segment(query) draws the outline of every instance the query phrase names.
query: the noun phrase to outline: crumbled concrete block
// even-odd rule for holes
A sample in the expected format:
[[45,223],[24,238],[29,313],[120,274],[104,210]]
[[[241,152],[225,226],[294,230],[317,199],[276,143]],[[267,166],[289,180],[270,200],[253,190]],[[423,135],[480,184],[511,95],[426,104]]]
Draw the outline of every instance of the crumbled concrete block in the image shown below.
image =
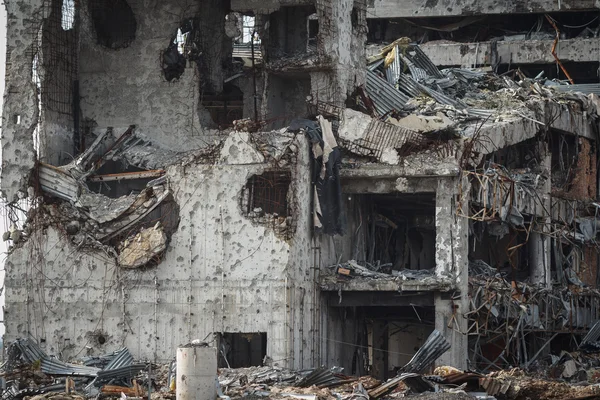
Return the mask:
[[167,236],[159,222],[154,227],[141,230],[138,234],[125,240],[119,247],[119,254],[118,261],[119,265],[125,268],[137,268],[145,265],[152,260],[152,258],[160,254],[166,250],[166,246]]

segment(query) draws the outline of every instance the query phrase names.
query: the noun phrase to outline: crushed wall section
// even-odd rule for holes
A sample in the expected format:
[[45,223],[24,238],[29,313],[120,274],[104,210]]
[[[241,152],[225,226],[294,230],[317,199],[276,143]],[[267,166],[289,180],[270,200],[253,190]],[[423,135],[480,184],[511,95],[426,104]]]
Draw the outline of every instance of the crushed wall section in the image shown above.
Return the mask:
[[[299,368],[307,367],[314,362],[313,342],[303,339],[313,333],[314,287],[309,225],[310,181],[307,143],[301,136],[293,147],[300,153],[298,166],[293,166],[293,202],[301,230],[289,240],[281,239],[271,228],[260,225],[243,216],[238,199],[249,176],[262,173],[268,166],[260,156],[247,156],[260,153],[252,147],[247,133],[234,133],[238,138],[226,142],[221,151],[222,164],[180,164],[169,167],[168,178],[180,209],[180,223],[161,262],[155,267],[132,270],[118,268],[113,258],[98,250],[77,250],[55,227],[37,231],[9,256],[7,263],[7,327],[5,341],[34,336],[47,351],[68,358],[82,354],[89,343],[95,355],[126,345],[137,357],[168,361],[178,346],[196,339],[202,339],[213,332],[267,332],[267,354],[276,363]],[[108,338],[104,344],[89,341],[100,334]]]

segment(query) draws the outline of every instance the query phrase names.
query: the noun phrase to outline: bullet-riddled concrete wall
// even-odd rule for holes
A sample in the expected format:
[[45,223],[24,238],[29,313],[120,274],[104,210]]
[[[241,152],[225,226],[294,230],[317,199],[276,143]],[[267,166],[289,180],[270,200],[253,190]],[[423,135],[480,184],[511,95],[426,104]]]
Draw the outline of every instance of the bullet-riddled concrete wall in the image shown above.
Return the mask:
[[35,154],[33,136],[37,123],[39,114],[36,87],[32,79],[32,58],[31,54],[36,38],[32,33],[42,25],[32,26],[31,16],[42,11],[42,0],[36,1],[8,1],[4,2],[7,12],[7,66],[2,118],[2,169],[0,183],[3,196],[10,202],[17,200],[17,192],[26,185],[30,170],[33,166],[35,161]]
[[162,54],[175,36],[183,21],[196,16],[199,11],[200,2],[192,2],[141,0],[128,0],[136,22],[135,37],[127,47],[116,49],[109,48],[97,43],[97,36],[86,1],[82,3],[81,22],[80,69],[81,110],[83,118],[93,120],[100,130],[112,126],[116,132],[123,132],[132,124],[137,125],[137,131],[157,142],[173,147],[192,148],[199,146],[196,142],[211,141],[214,137],[214,132],[208,128],[212,123],[210,117],[200,104],[200,77],[195,63],[188,62],[180,79],[169,82],[165,79],[162,69]]
[[[250,175],[262,173],[267,166],[262,155],[253,148],[247,133],[234,133],[224,142],[219,163],[175,165],[168,169],[168,178],[180,211],[180,223],[159,266],[129,271],[116,266],[114,259],[104,251],[76,249],[53,227],[36,231],[28,241],[9,255],[6,264],[6,342],[21,337],[33,337],[49,352],[65,359],[111,351],[126,345],[137,358],[168,360],[174,357],[176,346],[207,337],[211,332],[267,332],[267,354],[276,364],[299,368],[311,365],[314,345],[312,315],[314,293],[309,221],[310,180],[308,162],[308,145],[303,137],[298,137],[293,145],[298,154],[296,165],[292,165],[292,206],[298,227],[290,239],[281,238],[272,228],[255,223],[243,215],[240,205],[240,192]],[[99,335],[107,339],[103,345],[98,342]]]

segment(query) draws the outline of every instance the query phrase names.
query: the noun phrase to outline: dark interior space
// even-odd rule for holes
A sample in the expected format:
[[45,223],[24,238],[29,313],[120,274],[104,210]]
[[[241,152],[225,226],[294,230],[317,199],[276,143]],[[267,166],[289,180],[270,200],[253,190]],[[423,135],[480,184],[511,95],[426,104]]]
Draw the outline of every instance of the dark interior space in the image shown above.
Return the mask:
[[515,228],[504,222],[498,221],[491,221],[487,222],[473,221],[470,226],[470,233],[469,260],[476,263],[480,260],[494,268],[509,280],[522,281],[527,279],[530,275],[530,246],[527,239],[527,233],[524,228],[522,229]]
[[[369,30],[368,37],[368,42],[392,41],[401,37],[406,36],[419,43],[438,40],[448,40],[458,42],[469,42],[494,40],[545,39],[554,39],[556,32],[544,14],[530,14],[510,14],[474,16],[415,18],[393,19],[368,19]],[[599,12],[565,12],[549,14],[561,31],[561,39],[598,37],[600,29],[600,22],[598,18]]]
[[236,86],[230,83],[226,83],[223,87],[223,92],[219,94],[207,93],[202,93],[201,98],[202,105],[210,114],[213,122],[220,128],[227,128],[232,126],[234,121],[239,120],[243,118],[243,92]]
[[431,193],[424,194],[386,194],[360,195],[356,196],[358,208],[353,211],[356,226],[360,226],[355,237],[356,246],[361,245],[365,251],[357,255],[358,261],[364,261],[372,265],[381,265],[384,271],[411,269],[431,269],[435,267],[435,195]]
[[242,368],[256,366],[261,366],[267,353],[267,335],[264,331],[257,333],[222,333],[219,338],[218,368]]

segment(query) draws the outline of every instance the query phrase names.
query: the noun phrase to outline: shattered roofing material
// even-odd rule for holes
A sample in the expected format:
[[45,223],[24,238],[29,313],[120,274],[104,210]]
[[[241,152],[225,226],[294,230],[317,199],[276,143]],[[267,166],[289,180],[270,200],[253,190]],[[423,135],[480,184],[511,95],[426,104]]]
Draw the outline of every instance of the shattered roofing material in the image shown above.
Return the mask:
[[408,96],[394,88],[390,83],[378,77],[378,75],[374,72],[369,70],[367,73],[367,94],[374,100],[377,110],[380,115],[386,114],[393,110],[397,110],[403,106],[408,102],[409,98]]
[[72,177],[59,168],[40,162],[39,164],[38,173],[39,183],[42,190],[52,195],[67,201],[74,201],[78,198],[80,189],[77,181]]
[[423,345],[419,349],[409,362],[401,370],[404,372],[411,372],[420,373],[425,370],[447,351],[450,349],[451,345],[438,330],[434,330]]

